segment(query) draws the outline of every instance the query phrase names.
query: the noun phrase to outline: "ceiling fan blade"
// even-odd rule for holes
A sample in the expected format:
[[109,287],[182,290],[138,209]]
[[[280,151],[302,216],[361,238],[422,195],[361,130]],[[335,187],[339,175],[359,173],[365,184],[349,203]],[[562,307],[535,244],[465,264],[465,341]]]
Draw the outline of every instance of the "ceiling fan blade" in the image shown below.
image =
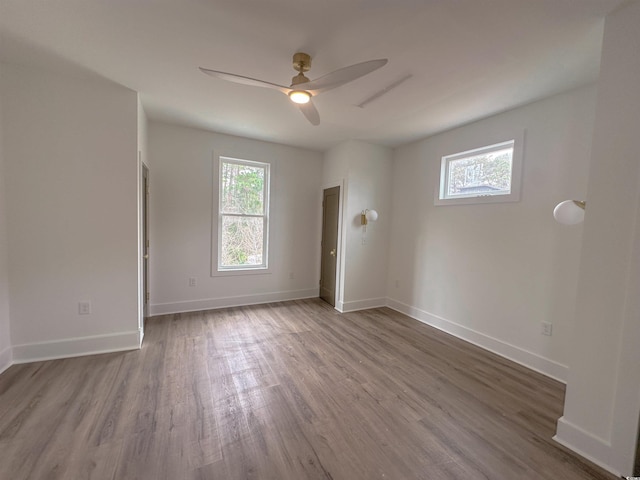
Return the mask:
[[378,59],[360,63],[339,69],[314,80],[304,84],[304,89],[314,95],[338,87],[370,73],[384,66],[389,61],[386,59]]
[[298,104],[298,106],[304,115],[312,125],[316,126],[320,124],[320,119],[318,111],[314,105],[311,100],[305,104]]
[[199,67],[202,72],[213,77],[236,83],[241,84],[260,87],[275,89],[279,90],[287,95],[291,90],[291,88],[277,84],[235,74],[212,70]]

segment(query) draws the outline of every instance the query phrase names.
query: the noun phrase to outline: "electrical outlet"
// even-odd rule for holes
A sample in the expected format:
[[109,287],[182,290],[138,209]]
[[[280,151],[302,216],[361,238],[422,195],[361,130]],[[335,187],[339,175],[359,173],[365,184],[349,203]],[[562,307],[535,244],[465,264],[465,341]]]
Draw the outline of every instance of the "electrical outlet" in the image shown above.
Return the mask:
[[553,325],[551,323],[547,322],[541,322],[541,333],[542,335],[551,336],[552,334],[552,329]]
[[368,241],[366,237],[362,237],[362,245],[367,245]]
[[197,278],[195,277],[190,277],[189,280],[189,286],[192,287],[196,287],[197,285]]
[[87,315],[91,314],[91,303],[87,301],[83,301],[85,302],[79,302],[78,305],[78,313],[81,315]]

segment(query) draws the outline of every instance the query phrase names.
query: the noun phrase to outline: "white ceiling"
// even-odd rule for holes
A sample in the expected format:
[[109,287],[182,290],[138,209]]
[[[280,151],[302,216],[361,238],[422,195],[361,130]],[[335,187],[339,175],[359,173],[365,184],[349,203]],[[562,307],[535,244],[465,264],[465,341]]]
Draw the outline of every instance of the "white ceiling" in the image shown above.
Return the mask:
[[[163,0],[0,0],[0,61],[65,69],[81,67],[139,92],[149,118],[221,132],[321,150],[348,139],[359,139],[389,146],[395,146],[591,82],[597,79],[604,16],[624,0]],[[297,50],[307,52],[314,58],[308,77],[313,79],[344,66],[376,58],[389,58],[387,66],[353,82],[314,98],[322,123],[314,128],[279,91],[229,83],[200,73],[198,66],[225,71],[287,85],[294,74],[290,59]],[[411,78],[363,108],[354,106],[409,74]]]

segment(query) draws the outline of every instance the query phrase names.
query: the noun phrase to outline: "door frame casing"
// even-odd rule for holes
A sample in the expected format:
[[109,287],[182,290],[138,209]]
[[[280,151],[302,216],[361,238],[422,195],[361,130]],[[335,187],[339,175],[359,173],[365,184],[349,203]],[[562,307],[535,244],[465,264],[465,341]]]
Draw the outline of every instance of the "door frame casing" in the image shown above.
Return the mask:
[[[322,239],[322,228],[323,208],[322,203],[324,199],[324,191],[330,188],[339,187],[338,224],[337,243],[336,266],[335,293],[334,301],[336,310],[342,312],[344,297],[344,293],[343,289],[344,283],[344,260],[343,256],[344,250],[344,236],[343,219],[345,192],[346,188],[344,179],[339,179],[322,185],[320,191],[320,232],[320,242]],[[322,258],[322,248],[320,248],[320,256],[319,261],[321,266]]]

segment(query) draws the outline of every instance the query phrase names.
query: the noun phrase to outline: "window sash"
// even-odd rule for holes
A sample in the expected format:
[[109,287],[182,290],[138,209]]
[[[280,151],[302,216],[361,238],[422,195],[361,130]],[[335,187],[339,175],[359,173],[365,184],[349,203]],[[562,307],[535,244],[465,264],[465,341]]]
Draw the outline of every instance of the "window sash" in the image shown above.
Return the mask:
[[[447,199],[490,196],[501,195],[509,195],[511,192],[511,184],[513,176],[513,154],[514,140],[479,148],[442,157],[442,170],[440,199],[446,200]],[[498,190],[491,192],[487,192],[479,193],[475,192],[469,193],[451,193],[452,165],[463,160],[479,157],[493,153],[510,150],[510,175],[508,188]]]
[[[518,201],[520,197],[520,186],[522,171],[522,147],[524,139],[524,131],[512,132],[511,140],[498,142],[493,144],[448,155],[441,157],[441,171],[438,184],[435,189],[434,204],[438,206],[479,203],[509,202]],[[490,190],[494,183],[479,184],[478,188],[483,187],[483,191],[477,191],[449,193],[451,178],[452,164],[455,168],[454,162],[499,152],[505,150],[511,150],[510,161],[510,181],[508,185],[496,183],[497,190]],[[479,159],[478,164],[483,161]]]

